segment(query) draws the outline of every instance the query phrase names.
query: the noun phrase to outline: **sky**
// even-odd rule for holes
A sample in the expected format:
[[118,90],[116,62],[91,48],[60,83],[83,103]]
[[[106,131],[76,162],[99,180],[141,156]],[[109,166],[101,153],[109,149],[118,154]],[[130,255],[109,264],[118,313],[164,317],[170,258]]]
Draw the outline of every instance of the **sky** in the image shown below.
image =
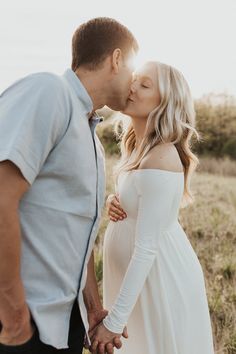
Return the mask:
[[223,93],[236,95],[236,0],[121,0],[117,1],[109,0],[39,0],[0,0],[0,91],[18,79],[33,72],[48,71],[61,74],[70,66],[71,58],[71,39],[74,31],[82,23],[94,17],[103,16],[113,17],[128,27],[139,41],[140,51],[136,61],[137,68],[147,60],[157,60],[171,65],[182,71],[190,86],[194,98],[198,98],[205,94],[212,93]]

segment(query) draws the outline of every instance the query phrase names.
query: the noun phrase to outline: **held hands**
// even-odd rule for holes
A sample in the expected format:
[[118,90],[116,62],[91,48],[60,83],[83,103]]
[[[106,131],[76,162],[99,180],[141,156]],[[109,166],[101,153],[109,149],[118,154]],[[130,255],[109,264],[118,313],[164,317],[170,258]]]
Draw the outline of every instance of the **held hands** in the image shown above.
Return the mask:
[[[89,332],[89,336],[92,344],[93,344],[92,340],[92,339],[97,332],[96,332],[101,324],[102,324],[102,320],[107,316],[108,312],[108,311],[102,308],[100,308],[92,311],[88,311]],[[101,345],[101,348],[99,348],[98,343],[94,351],[92,351],[92,345],[90,348],[87,339],[85,342],[85,348],[88,349],[93,353],[105,353],[110,354],[114,353],[114,347],[118,348],[117,349],[121,348],[122,344],[122,343],[120,339],[121,335],[120,334],[113,333],[111,340],[108,342],[104,342],[104,345]],[[127,329],[125,328],[122,334],[123,338],[128,338],[128,336]],[[94,343],[95,346],[96,344],[96,343]]]
[[92,344],[91,345],[90,350],[92,354],[113,354],[114,352],[114,347],[118,348],[117,349],[121,348],[122,344],[120,339],[121,335],[125,338],[128,338],[128,335],[126,327],[125,328],[122,334],[121,334],[119,333],[114,333],[110,331],[101,323],[95,329],[95,330],[90,333],[90,339]]
[[118,220],[122,220],[128,216],[122,208],[120,204],[118,195],[112,194],[110,195],[109,195],[107,199],[106,204],[108,210],[108,214],[111,221],[117,222]]

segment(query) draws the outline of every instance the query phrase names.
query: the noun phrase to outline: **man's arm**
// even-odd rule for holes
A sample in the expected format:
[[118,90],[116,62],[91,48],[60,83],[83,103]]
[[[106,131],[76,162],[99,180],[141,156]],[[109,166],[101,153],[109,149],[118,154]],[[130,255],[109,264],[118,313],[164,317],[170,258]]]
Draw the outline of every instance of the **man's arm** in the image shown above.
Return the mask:
[[[93,250],[92,252],[87,266],[87,276],[86,283],[85,287],[83,291],[84,302],[87,310],[87,315],[89,326],[89,335],[96,327],[106,316],[108,313],[108,311],[104,310],[101,303],[98,290],[97,282],[95,274],[94,254]],[[89,346],[88,341],[86,341],[85,346],[88,350]]]
[[18,211],[19,202],[24,193],[28,190],[29,184],[24,178],[18,168],[11,161],[5,161],[0,163],[0,245],[1,243],[0,252],[0,318],[2,329],[0,336],[0,342],[4,344],[20,344],[26,341],[31,337],[33,330],[30,321],[30,313],[25,300],[25,293],[20,274],[21,248],[21,235]]
[[107,315],[107,311],[103,309],[99,295],[96,277],[95,274],[94,255],[93,251],[87,266],[87,278],[85,287],[83,291],[83,295],[86,308],[87,309],[89,325],[91,331],[97,324],[101,322],[103,318]]

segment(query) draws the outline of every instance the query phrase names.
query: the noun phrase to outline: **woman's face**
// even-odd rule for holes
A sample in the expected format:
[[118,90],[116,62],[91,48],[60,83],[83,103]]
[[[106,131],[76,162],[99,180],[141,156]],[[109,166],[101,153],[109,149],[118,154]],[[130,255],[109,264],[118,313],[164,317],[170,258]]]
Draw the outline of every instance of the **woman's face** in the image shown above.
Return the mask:
[[160,103],[160,95],[158,87],[157,78],[157,70],[155,64],[151,63],[146,63],[142,68],[134,73],[133,80],[131,85],[130,94],[125,109],[121,112],[134,118],[147,118],[151,111],[153,111]]

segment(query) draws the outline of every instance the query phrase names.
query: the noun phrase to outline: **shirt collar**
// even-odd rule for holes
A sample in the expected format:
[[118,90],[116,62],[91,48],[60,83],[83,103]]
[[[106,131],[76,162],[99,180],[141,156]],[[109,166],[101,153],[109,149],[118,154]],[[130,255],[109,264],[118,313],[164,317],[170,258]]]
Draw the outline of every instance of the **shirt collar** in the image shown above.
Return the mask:
[[67,69],[64,74],[63,76],[64,76],[71,87],[72,87],[76,94],[79,99],[84,106],[89,116],[92,114],[93,114],[93,103],[87,91],[78,77],[73,70],[69,69]]

